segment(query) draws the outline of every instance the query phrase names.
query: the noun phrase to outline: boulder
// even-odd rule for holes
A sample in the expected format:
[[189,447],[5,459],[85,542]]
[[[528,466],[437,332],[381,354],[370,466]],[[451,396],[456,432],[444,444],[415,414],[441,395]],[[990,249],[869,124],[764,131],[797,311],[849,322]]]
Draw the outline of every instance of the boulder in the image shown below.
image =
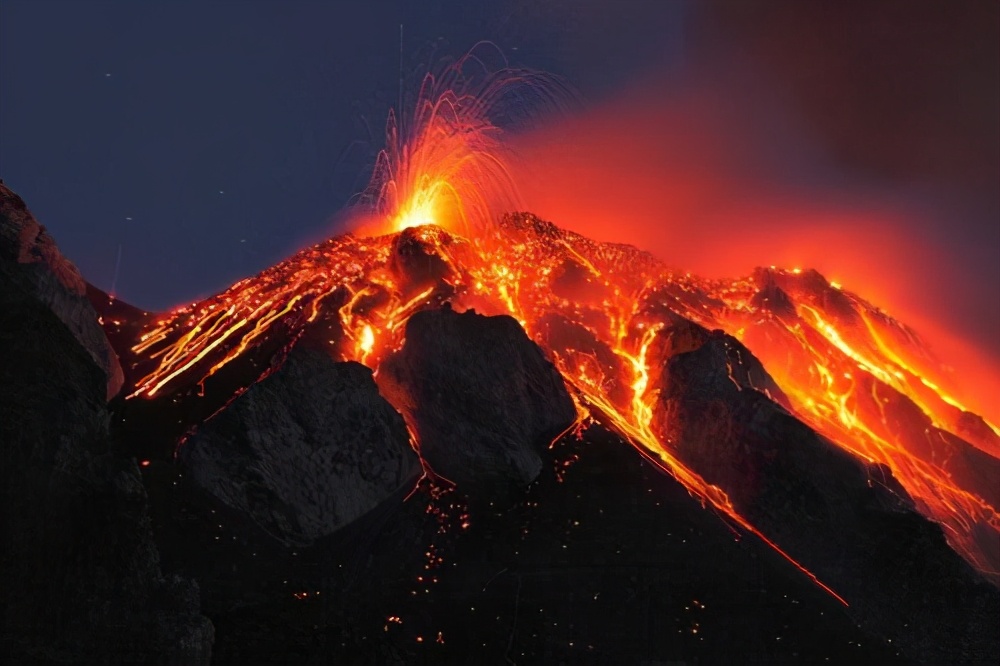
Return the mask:
[[381,363],[378,377],[379,385],[387,397],[402,411],[417,433],[421,454],[435,472],[458,484],[460,489],[471,496],[498,498],[535,480],[542,467],[541,453],[558,434],[574,423],[577,413],[561,376],[515,320],[508,316],[482,316],[471,310],[461,314],[447,308],[418,312],[407,321],[404,346]]
[[367,512],[401,488],[414,482],[421,472],[419,460],[411,447],[404,419],[382,398],[368,368],[357,363],[337,363],[323,352],[295,347],[279,370],[252,386],[203,426],[180,448],[180,458],[198,484],[227,505],[249,516],[256,524],[287,545],[303,545],[334,532]]

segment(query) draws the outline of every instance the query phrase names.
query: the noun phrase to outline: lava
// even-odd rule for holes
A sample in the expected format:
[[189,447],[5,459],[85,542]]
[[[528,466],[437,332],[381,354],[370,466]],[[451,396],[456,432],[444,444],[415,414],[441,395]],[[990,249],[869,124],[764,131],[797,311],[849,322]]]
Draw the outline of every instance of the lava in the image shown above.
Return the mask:
[[520,208],[520,199],[509,164],[512,156],[502,139],[503,131],[492,119],[494,115],[525,116],[559,106],[567,94],[556,78],[531,70],[504,67],[493,72],[484,62],[481,48],[477,47],[436,75],[428,73],[423,79],[409,118],[390,111],[386,129],[386,148],[379,152],[371,181],[360,199],[374,211],[374,221],[365,226],[368,232],[382,233],[431,224],[468,236],[488,227],[502,214]]
[[[869,461],[887,465],[927,516],[944,526],[950,543],[981,571],[996,577],[1000,564],[990,546],[1000,534],[1000,508],[990,475],[980,481],[977,461],[994,466],[1000,447],[998,427],[964,409],[962,405],[939,389],[933,378],[902,359],[908,354],[929,361],[918,337],[909,329],[851,293],[831,285],[815,272],[759,270],[756,279],[734,282],[719,291],[728,308],[718,314],[717,324],[730,330],[756,352],[806,422],[844,448]],[[775,281],[783,285],[792,306],[780,313],[754,306],[752,297],[761,287],[775,295]]]
[[664,328],[682,320],[730,332],[757,354],[805,422],[853,455],[887,466],[925,515],[945,526],[950,544],[979,570],[994,575],[1000,566],[987,544],[1000,536],[997,493],[976,479],[976,460],[997,464],[1000,431],[941,390],[941,372],[915,333],[870,304],[812,271],[765,269],[736,280],[709,280],[671,270],[653,256],[630,246],[591,240],[525,214],[506,214],[519,202],[491,113],[513,82],[532,86],[532,75],[510,71],[477,88],[463,78],[464,59],[440,77],[425,79],[413,118],[403,124],[390,116],[387,149],[380,156],[365,200],[373,207],[381,235],[343,235],[315,245],[213,297],[155,318],[147,325],[132,348],[134,368],[143,369],[127,397],[153,399],[197,385],[272,336],[306,334],[323,321],[334,323],[325,342],[334,357],[363,363],[377,372],[381,360],[402,346],[404,324],[416,311],[445,306],[513,316],[547,353],[573,391],[581,421],[595,419],[616,432],[730,523],[758,536],[841,602],[846,602],[741,515],[725,493],[685,465],[652,427],[658,374],[670,356],[660,342]]

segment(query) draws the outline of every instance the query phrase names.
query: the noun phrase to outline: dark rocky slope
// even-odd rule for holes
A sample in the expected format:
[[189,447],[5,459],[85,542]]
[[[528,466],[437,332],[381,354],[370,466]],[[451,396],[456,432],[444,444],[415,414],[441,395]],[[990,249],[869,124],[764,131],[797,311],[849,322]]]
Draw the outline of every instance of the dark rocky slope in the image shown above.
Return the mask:
[[400,494],[331,536],[308,547],[282,548],[248,522],[206,497],[196,485],[161,464],[150,469],[147,478],[172,514],[158,516],[159,540],[169,544],[166,561],[203,581],[205,610],[217,628],[214,663],[485,664],[825,663],[907,664],[896,647],[857,627],[843,607],[755,537],[737,533],[614,435],[593,425],[581,441],[570,435],[542,454],[542,471],[516,504],[466,509],[460,492],[423,487],[407,499]]
[[54,240],[32,215],[21,198],[0,181],[0,259],[0,282],[24,297],[30,297],[50,310],[66,327],[92,360],[103,372],[106,378],[106,396],[111,399],[123,386],[123,373],[117,357],[110,344],[87,297],[87,285],[74,265],[60,253]]

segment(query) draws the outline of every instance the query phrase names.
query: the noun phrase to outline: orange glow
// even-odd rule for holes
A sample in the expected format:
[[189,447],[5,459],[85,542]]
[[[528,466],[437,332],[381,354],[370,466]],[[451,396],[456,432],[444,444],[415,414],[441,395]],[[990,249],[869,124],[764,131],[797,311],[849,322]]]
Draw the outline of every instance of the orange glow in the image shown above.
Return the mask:
[[375,339],[373,331],[370,325],[365,324],[362,331],[361,338],[359,342],[359,349],[361,353],[361,361],[364,362],[369,354],[372,352],[375,343]]

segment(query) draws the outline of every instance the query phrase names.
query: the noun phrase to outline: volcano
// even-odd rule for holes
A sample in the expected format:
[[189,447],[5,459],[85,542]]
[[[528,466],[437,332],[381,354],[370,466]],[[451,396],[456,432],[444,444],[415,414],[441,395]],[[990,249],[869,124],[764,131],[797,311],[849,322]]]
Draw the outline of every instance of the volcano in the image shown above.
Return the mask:
[[676,271],[637,247],[592,241],[527,213],[503,214],[491,225],[399,224],[390,234],[333,237],[207,299],[162,314],[141,311],[87,284],[13,192],[2,188],[5,477],[7,492],[4,646],[21,661],[347,663],[638,663],[748,661],[995,663],[1000,651],[998,429],[947,393],[948,376],[914,330],[813,270],[762,268],[735,280],[709,280]]
[[475,77],[465,71],[484,62],[471,53],[422,83],[411,118],[389,116],[385,145],[348,233],[331,237],[209,298],[163,313],[145,312],[87,283],[13,191],[0,190],[3,293],[6,519],[3,645],[18,661],[216,663],[462,663],[995,662],[1000,653],[1000,429],[955,398],[957,383],[916,332],[853,292],[810,270],[763,267],[740,279],[710,280],[676,270],[638,247],[592,240],[520,210],[511,160],[494,119],[553,101],[553,80],[522,69]]

